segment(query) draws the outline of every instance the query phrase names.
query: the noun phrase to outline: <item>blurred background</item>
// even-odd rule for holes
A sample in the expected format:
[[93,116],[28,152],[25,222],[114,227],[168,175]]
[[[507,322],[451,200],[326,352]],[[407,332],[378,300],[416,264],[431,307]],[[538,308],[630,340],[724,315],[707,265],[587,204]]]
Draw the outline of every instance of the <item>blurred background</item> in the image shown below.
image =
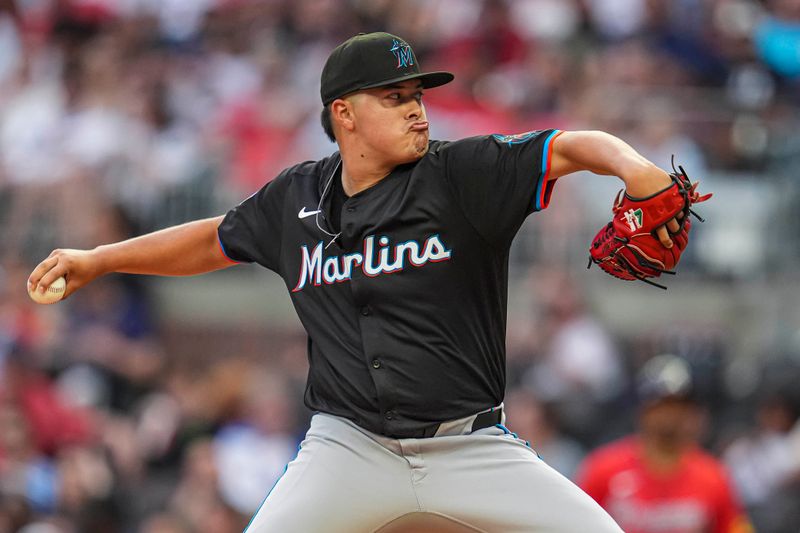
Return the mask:
[[319,73],[330,49],[359,31],[387,30],[408,39],[425,69],[456,72],[456,82],[425,94],[433,139],[549,128],[606,130],[619,136],[667,170],[672,155],[714,200],[697,207],[708,222],[693,225],[693,241],[668,291],[614,279],[586,266],[589,241],[610,216],[610,203],[622,183],[615,178],[576,174],[559,181],[549,210],[530,217],[513,246],[508,335],[508,426],[530,442],[549,463],[571,478],[587,452],[634,429],[638,407],[633,380],[644,363],[660,354],[675,354],[687,360],[706,416],[701,445],[725,463],[758,532],[800,531],[800,397],[800,214],[800,1],[791,0],[0,0],[0,531],[75,532],[217,533],[242,530],[296,450],[311,415],[301,402],[306,372],[305,337],[278,276],[245,265],[197,278],[105,277],[57,306],[35,306],[23,290],[29,270],[56,247],[87,248],[198,218],[222,214],[293,162],[326,156],[335,149],[319,127]]

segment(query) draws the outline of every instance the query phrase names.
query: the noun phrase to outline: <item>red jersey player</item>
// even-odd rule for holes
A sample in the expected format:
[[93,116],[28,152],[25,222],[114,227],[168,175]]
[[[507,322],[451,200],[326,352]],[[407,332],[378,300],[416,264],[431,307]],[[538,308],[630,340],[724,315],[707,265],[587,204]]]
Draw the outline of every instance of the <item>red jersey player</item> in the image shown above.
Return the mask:
[[591,453],[584,462],[578,476],[578,485],[604,507],[627,533],[749,533],[754,531],[741,508],[722,464],[713,457],[701,450],[697,443],[700,424],[700,413],[690,394],[691,378],[687,363],[678,357],[665,355],[651,359],[643,368],[637,386],[643,402],[639,418],[639,433],[614,442]]

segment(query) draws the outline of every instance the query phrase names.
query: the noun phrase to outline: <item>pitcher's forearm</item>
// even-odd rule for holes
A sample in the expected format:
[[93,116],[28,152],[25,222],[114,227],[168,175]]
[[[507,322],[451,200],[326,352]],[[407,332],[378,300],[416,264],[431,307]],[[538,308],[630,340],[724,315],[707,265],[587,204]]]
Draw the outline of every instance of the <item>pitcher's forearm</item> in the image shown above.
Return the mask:
[[54,281],[63,275],[67,282],[65,298],[100,276],[113,272],[174,276],[195,275],[220,269],[234,264],[224,254],[218,242],[217,229],[223,217],[218,217],[187,223],[117,243],[100,246],[92,250],[57,249],[35,267],[28,279],[28,291],[36,290],[43,294]]
[[616,137],[607,133],[598,131],[578,131],[574,132],[565,132],[554,140],[554,158],[550,176],[554,178],[580,170],[586,170],[603,175],[616,175],[625,182],[627,192],[633,196],[647,196],[670,185],[671,181],[667,172],[661,169],[641,155],[627,143]]
[[218,242],[217,229],[223,217],[199,220],[161,230],[138,237],[116,243],[99,246],[92,251],[101,274],[116,272],[126,273],[174,276],[194,275],[221,269],[233,264],[223,254]]

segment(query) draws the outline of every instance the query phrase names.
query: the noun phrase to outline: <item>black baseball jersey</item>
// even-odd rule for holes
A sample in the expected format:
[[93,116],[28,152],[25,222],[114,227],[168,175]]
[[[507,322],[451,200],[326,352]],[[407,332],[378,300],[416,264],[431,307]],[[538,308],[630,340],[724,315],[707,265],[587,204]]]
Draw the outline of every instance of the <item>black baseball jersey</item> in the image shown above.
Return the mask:
[[346,417],[367,430],[393,437],[415,437],[439,422],[463,417],[499,404],[504,397],[508,262],[510,244],[526,216],[547,206],[554,181],[547,180],[552,142],[558,130],[544,130],[509,136],[491,135],[451,142],[431,141],[427,154],[417,161],[396,167],[385,179],[351,197],[335,201],[335,180],[341,180],[341,158],[338,152],[320,161],[302,163],[288,169],[228,213],[217,230],[224,254],[236,262],[255,262],[280,274],[309,338],[309,372],[304,403],[313,410]]

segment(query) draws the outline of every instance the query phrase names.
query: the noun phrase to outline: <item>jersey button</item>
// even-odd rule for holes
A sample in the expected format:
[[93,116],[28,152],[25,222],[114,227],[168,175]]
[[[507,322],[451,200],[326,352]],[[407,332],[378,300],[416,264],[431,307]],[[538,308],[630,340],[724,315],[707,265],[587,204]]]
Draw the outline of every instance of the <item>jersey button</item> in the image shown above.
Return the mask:
[[363,306],[360,311],[360,314],[365,317],[370,315],[371,314],[371,310],[369,306]]
[[394,418],[395,414],[393,411],[387,411],[385,414],[385,419],[387,420],[391,420]]
[[352,212],[356,211],[356,208],[351,206],[346,208],[347,212]]
[[380,369],[382,366],[382,364],[380,360],[378,359],[373,359],[372,362],[372,367],[375,369]]

